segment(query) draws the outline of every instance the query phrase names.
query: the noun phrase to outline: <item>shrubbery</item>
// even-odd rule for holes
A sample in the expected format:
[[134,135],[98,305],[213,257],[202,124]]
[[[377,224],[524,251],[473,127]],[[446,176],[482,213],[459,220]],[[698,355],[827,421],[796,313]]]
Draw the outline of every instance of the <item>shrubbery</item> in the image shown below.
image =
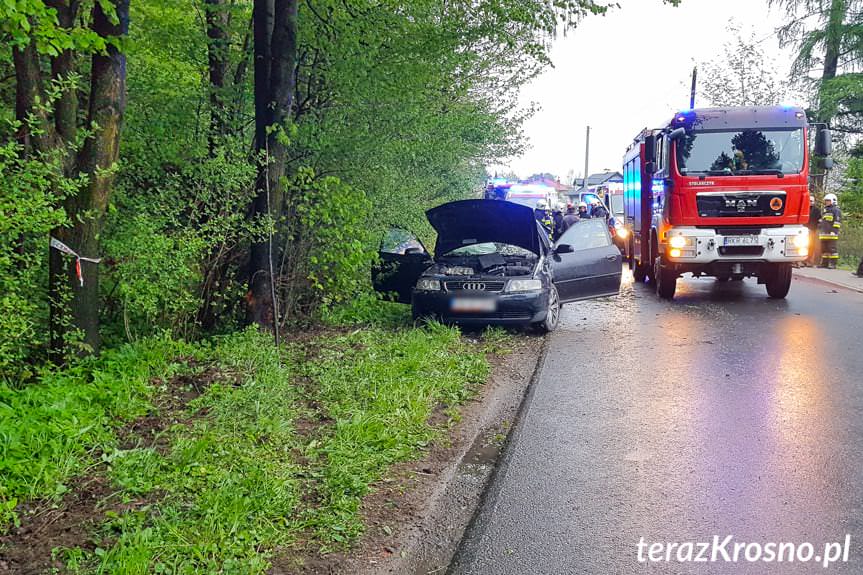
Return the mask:
[[14,143],[0,144],[0,381],[7,378],[15,379],[27,370],[24,361],[37,359],[47,340],[47,271],[44,264],[47,260],[50,230],[67,223],[62,204],[66,196],[75,193],[79,182],[61,177],[56,164],[48,158],[23,158],[21,147]]

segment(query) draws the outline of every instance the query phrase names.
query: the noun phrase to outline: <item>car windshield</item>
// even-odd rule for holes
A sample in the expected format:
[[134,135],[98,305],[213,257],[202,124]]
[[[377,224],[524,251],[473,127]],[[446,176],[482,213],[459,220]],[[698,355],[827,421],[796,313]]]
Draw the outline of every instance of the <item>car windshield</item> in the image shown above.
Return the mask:
[[790,174],[799,173],[803,166],[804,153],[802,128],[792,129],[762,129],[758,130],[695,132],[689,133],[677,143],[677,163],[679,172],[683,175],[691,174],[726,175],[779,174]]
[[493,242],[488,242],[484,243],[479,243],[461,247],[446,253],[442,257],[457,257],[487,255],[496,253],[506,256],[533,257],[533,253],[523,248],[509,244]]

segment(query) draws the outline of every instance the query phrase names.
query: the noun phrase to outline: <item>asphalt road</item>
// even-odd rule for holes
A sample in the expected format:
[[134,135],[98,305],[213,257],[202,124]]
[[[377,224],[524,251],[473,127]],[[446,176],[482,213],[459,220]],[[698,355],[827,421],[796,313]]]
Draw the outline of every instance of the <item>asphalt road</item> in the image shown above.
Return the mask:
[[[484,502],[451,567],[453,574],[606,574],[651,573],[676,574],[863,573],[863,294],[841,291],[813,281],[796,279],[787,301],[770,300],[754,281],[720,284],[711,279],[681,281],[675,301],[659,301],[646,286],[626,285],[618,298],[565,307],[562,326],[550,339],[548,356]],[[783,547],[783,561],[747,563],[742,548],[735,563],[716,550],[716,562],[695,562],[704,542],[710,544],[705,557],[713,557],[713,536],[733,560],[734,543],[756,543],[764,559],[771,543],[795,543],[794,551]],[[672,547],[671,561],[649,561],[649,547],[642,547],[643,563],[638,560],[640,538],[646,542],[692,542],[692,553]],[[814,564],[829,541],[843,544],[849,534],[848,563]],[[808,552],[806,542],[813,545],[813,560],[802,563]],[[666,547],[654,557],[668,557]]]

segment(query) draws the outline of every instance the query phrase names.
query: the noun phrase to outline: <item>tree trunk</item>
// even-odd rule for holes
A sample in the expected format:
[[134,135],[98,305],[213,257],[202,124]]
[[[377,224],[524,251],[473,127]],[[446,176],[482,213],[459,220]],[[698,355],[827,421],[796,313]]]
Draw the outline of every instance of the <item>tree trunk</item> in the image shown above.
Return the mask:
[[[295,76],[297,45],[297,0],[257,0],[255,6],[255,78],[256,150],[267,159],[260,164],[256,186],[257,194],[250,209],[252,218],[271,216],[278,222],[284,208],[284,192],[281,180],[285,173],[286,157],[284,138],[285,121],[290,115]],[[277,266],[274,246],[279,246],[279,241],[253,243],[250,251],[248,320],[270,330],[276,327],[277,319],[272,272]]]
[[[109,46],[105,54],[94,54],[92,58],[88,118],[87,123],[95,132],[86,139],[77,161],[80,173],[88,175],[88,182],[75,197],[69,199],[66,204],[67,213],[73,225],[62,230],[60,239],[83,257],[99,258],[100,248],[99,242],[105,215],[113,186],[119,150],[119,141],[126,96],[125,82],[126,70],[125,56],[114,46]],[[98,264],[81,261],[83,287],[77,277],[74,265],[53,268],[51,272],[59,282],[64,275],[71,286],[71,304],[72,326],[82,332],[83,340],[92,352],[98,352],[100,346],[99,325],[99,301]],[[112,0],[116,9],[117,23],[112,23],[97,1],[92,9],[93,31],[104,37],[122,37],[128,33],[129,15],[129,0]]]
[[56,136],[54,126],[50,123],[42,78],[39,65],[39,59],[34,42],[32,41],[22,47],[13,49],[13,59],[16,77],[16,118],[22,123],[18,128],[17,139],[24,148],[26,153],[33,151],[40,153],[49,153],[57,147]]
[[[825,37],[825,51],[824,66],[819,91],[823,92],[825,84],[836,77],[842,41],[844,20],[846,12],[846,0],[831,0]],[[827,172],[822,159],[818,158],[816,162],[816,173],[814,179],[816,194],[819,198],[825,193]],[[832,119],[832,113],[828,112],[823,103],[824,97],[819,95],[818,121],[829,125]]]
[[228,30],[230,19],[230,13],[227,8],[225,0],[205,0],[206,23],[208,40],[208,61],[210,100],[210,129],[208,137],[208,144],[211,155],[218,143],[227,134],[228,126],[228,113],[226,101],[226,78],[228,71],[229,49],[230,44]]

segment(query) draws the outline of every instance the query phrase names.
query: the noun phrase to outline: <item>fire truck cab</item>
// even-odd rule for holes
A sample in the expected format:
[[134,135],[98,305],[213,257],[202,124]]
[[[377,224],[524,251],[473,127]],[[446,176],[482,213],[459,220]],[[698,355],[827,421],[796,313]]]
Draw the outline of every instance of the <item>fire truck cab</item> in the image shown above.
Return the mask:
[[[803,109],[795,107],[765,107],[713,108],[687,110],[677,114],[661,128],[641,131],[627,150],[623,160],[625,225],[629,230],[628,260],[636,281],[649,280],[662,298],[673,299],[679,275],[714,276],[720,281],[757,277],[772,298],[785,298],[790,288],[793,263],[805,260],[808,254],[809,175],[808,122]],[[830,135],[825,126],[816,135],[815,155],[830,155]]]

